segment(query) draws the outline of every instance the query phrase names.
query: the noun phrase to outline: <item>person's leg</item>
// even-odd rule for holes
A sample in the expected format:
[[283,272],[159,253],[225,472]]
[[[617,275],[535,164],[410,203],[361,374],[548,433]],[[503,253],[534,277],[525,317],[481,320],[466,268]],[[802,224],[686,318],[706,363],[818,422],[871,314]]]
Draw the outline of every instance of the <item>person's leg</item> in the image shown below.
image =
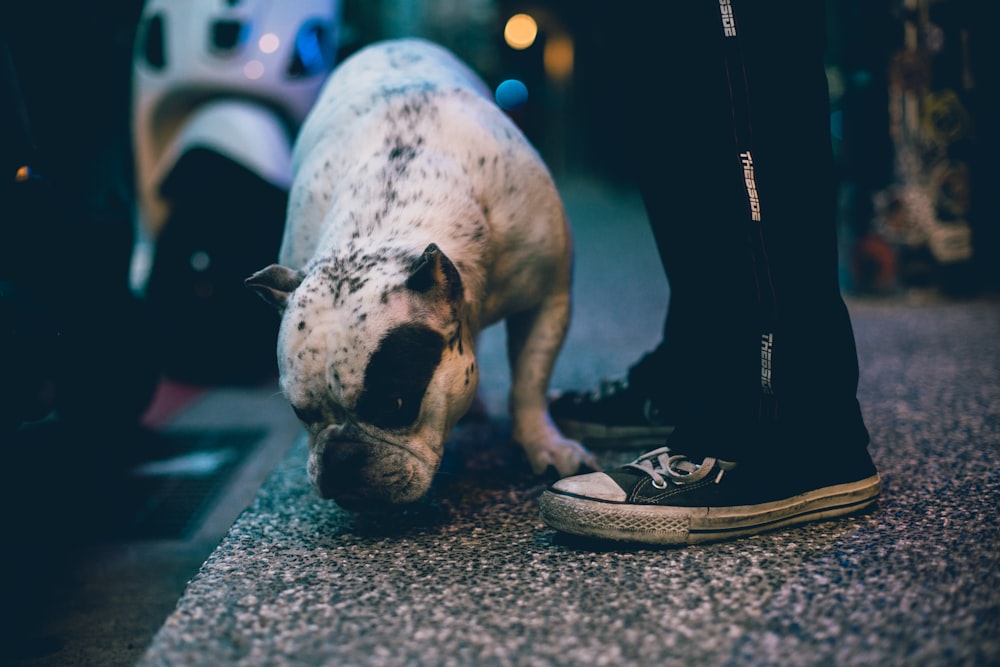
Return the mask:
[[[773,369],[777,440],[801,454],[802,440],[809,439],[812,455],[863,451],[869,442],[857,399],[858,363],[851,323],[838,284],[836,222],[836,181],[830,133],[830,109],[827,83],[823,66],[824,34],[824,3],[745,3],[736,4],[746,62],[756,180],[761,204],[761,222],[775,294]],[[796,30],[787,29],[789,16],[795,16]]]
[[630,89],[623,92],[629,143],[636,177],[669,284],[670,299],[658,367],[661,399],[678,427],[675,439],[722,442],[745,438],[747,426],[755,422],[758,414],[759,305],[761,288],[756,277],[747,198],[735,144],[731,89],[721,34],[718,2],[675,3],[670,20],[660,23],[632,19],[639,31],[620,49],[622,80]]
[[[696,542],[749,534],[784,525],[845,514],[871,504],[881,487],[867,451],[868,437],[855,396],[858,377],[853,331],[837,285],[834,184],[829,132],[829,106],[822,60],[823,4],[734,2],[736,36],[725,36],[720,16],[729,3],[707,2],[684,4],[683,36],[673,21],[660,37],[661,55],[675,58],[651,60],[652,33],[632,35],[630,52],[622,52],[635,63],[664,62],[657,78],[675,97],[656,105],[656,94],[630,69],[629,127],[635,128],[636,170],[671,288],[663,379],[676,407],[677,428],[666,449],[653,452],[620,470],[560,480],[542,496],[542,517],[556,528],[585,535],[650,542]],[[785,13],[795,17],[795,30],[789,31]]]
[[[748,319],[753,304],[752,265],[745,248],[744,195],[732,186],[742,178],[731,149],[732,130],[724,63],[717,36],[718,7],[709,2],[672,3],[664,20],[649,16],[648,5],[640,1],[593,6],[594,23],[602,27],[604,80],[616,114],[607,129],[626,145],[633,175],[641,191],[670,287],[669,311],[661,344],[631,368],[625,381],[598,392],[567,392],[550,406],[554,419],[571,437],[579,437],[592,446],[639,447],[662,443],[678,416],[712,406],[687,400],[709,388],[715,393],[733,390],[732,379],[747,377],[731,370],[757,343]],[[743,355],[729,342],[736,337],[734,328],[742,328]],[[754,391],[753,382],[740,390]]]

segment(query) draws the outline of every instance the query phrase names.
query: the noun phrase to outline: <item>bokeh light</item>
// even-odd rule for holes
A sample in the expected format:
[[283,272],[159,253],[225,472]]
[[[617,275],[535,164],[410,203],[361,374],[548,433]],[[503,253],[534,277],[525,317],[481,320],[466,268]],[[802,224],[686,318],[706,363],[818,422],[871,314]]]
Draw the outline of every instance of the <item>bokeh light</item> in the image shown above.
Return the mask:
[[258,45],[261,52],[268,54],[274,53],[280,47],[280,39],[275,33],[266,33],[259,38]]
[[504,36],[506,43],[512,48],[518,50],[523,50],[529,47],[534,43],[538,33],[538,28],[535,19],[526,14],[517,14],[510,17],[505,25]]
[[258,60],[251,60],[244,65],[244,74],[248,79],[255,80],[260,78],[264,73],[264,65]]
[[572,39],[566,34],[557,34],[549,37],[546,41],[543,56],[544,67],[548,77],[554,80],[565,80],[572,74],[574,63],[574,45]]
[[509,79],[502,82],[497,87],[495,91],[495,99],[498,105],[503,109],[509,111],[514,111],[524,106],[528,99],[528,90],[526,86],[522,81],[515,79]]

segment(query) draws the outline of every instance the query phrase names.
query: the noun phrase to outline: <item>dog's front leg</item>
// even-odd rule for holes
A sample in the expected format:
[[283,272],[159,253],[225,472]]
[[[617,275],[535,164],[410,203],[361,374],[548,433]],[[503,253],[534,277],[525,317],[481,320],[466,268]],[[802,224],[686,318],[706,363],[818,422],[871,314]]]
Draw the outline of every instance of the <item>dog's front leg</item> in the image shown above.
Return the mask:
[[562,476],[576,474],[581,468],[600,469],[594,456],[578,442],[562,436],[549,416],[546,399],[547,389],[555,361],[566,335],[570,313],[570,298],[568,292],[552,295],[535,308],[512,315],[506,321],[508,354],[512,379],[510,405],[514,440],[523,447],[533,471],[538,475],[553,467]]

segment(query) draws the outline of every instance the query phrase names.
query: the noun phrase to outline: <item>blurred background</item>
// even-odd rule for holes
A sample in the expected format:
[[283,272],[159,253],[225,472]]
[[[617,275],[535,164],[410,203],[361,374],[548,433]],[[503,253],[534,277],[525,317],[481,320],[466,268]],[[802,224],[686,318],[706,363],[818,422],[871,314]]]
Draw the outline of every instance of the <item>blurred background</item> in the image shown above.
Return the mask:
[[[34,334],[4,332],[6,346],[66,350],[62,365],[97,364],[74,374],[45,368],[26,397],[22,383],[4,382],[4,422],[42,415],[55,406],[80,416],[106,411],[107,398],[126,385],[131,391],[114,401],[123,414],[142,411],[161,371],[180,381],[203,384],[256,382],[273,374],[271,347],[277,324],[242,286],[242,278],[276,257],[288,185],[288,152],[299,124],[330,68],[357,49],[376,40],[413,34],[452,48],[494,88],[512,79],[522,84],[497,98],[540,150],[559,182],[586,179],[610,188],[630,188],[631,178],[610,113],[618,102],[606,93],[609,72],[601,58],[602,27],[590,19],[589,4],[566,0],[371,0],[313,0],[287,4],[263,0],[134,1],[11,3],[3,9],[3,221],[0,242],[0,277],[6,286],[3,308],[16,320],[33,307]],[[999,281],[992,156],[996,147],[994,69],[986,35],[997,14],[990,4],[965,0],[844,0],[828,3],[828,74],[832,103],[831,123],[841,182],[842,285],[848,293],[885,296],[919,288],[958,298],[996,287]],[[7,360],[7,378],[39,375],[39,354],[24,353]],[[129,358],[126,383],[110,372],[93,373],[112,356]],[[89,390],[71,386],[74,376],[87,376]],[[93,387],[94,375],[107,379],[107,387]]]

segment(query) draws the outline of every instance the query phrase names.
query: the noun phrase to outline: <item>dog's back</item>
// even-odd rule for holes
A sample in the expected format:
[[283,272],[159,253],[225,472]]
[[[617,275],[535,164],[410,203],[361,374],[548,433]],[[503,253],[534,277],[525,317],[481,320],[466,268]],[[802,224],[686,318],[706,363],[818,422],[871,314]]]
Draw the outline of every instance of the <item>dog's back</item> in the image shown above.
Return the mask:
[[[323,224],[343,224],[325,219],[335,206],[352,208],[356,218],[365,213],[360,208],[364,202],[382,203],[385,209],[406,193],[387,191],[387,184],[397,188],[405,181],[419,183],[427,190],[447,179],[448,173],[405,173],[418,153],[424,151],[436,156],[465,147],[495,143],[495,139],[483,136],[483,129],[496,125],[495,113],[488,88],[475,73],[445,49],[422,39],[408,39],[374,43],[351,56],[332,74],[298,135],[294,155],[294,177],[281,262],[300,268],[318,251],[329,253],[329,243],[321,243]],[[470,131],[478,136],[461,136]]]
[[434,242],[463,270],[463,280],[473,301],[490,294],[477,324],[485,326],[526,305],[520,301],[535,299],[543,283],[555,289],[568,289],[571,243],[560,199],[541,158],[513,122],[495,105],[486,86],[470,69],[445,49],[417,38],[376,43],[349,57],[331,76],[298,137],[294,156],[295,171],[280,262],[301,270],[315,257],[342,254],[357,243],[418,253]]

